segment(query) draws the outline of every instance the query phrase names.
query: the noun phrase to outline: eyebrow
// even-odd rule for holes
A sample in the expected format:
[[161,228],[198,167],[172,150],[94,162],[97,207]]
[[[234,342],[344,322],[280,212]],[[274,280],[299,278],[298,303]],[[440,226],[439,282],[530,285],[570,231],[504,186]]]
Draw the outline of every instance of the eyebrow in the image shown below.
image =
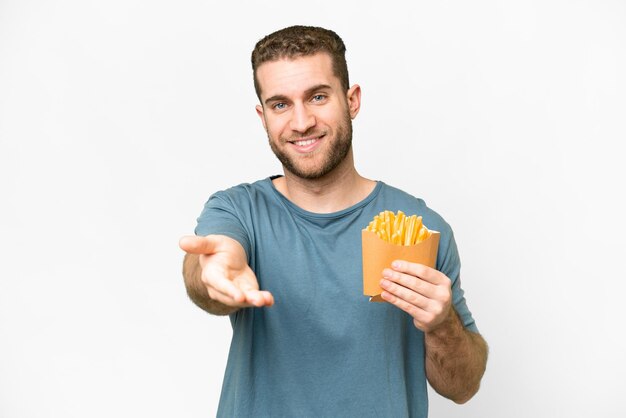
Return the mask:
[[[311,95],[313,92],[321,90],[328,90],[332,88],[330,85],[324,84],[318,84],[306,90],[304,93],[305,96]],[[286,97],[288,96],[280,95],[274,95],[274,96],[267,98],[264,102],[266,105],[272,102],[281,101],[286,101],[290,100]]]

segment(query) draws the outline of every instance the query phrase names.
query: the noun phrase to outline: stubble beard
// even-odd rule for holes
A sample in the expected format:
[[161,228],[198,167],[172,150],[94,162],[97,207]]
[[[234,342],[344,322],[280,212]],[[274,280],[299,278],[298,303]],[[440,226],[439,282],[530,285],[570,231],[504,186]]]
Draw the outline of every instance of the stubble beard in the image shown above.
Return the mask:
[[[343,162],[351,149],[352,141],[352,125],[350,116],[347,113],[343,122],[337,125],[335,143],[318,167],[308,168],[301,164],[300,166],[296,160],[298,157],[293,158],[278,147],[273,139],[268,134],[269,144],[272,150],[283,166],[284,170],[302,179],[311,180],[319,179],[330,173]],[[301,136],[309,136],[308,132]],[[287,142],[283,140],[279,142]]]

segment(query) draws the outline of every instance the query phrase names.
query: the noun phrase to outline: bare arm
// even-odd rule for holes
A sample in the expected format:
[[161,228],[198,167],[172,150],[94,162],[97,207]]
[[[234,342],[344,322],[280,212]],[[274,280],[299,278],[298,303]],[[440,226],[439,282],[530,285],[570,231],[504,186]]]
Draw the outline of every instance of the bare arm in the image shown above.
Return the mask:
[[219,315],[229,314],[243,307],[253,307],[271,306],[274,302],[273,296],[269,292],[259,290],[257,278],[248,265],[245,252],[241,244],[229,237],[217,235],[211,235],[204,237],[191,236],[183,237],[180,241],[180,247],[187,252],[183,264],[183,275],[188,295],[195,304],[207,312]]
[[426,363],[426,375],[431,386],[440,394],[458,403],[465,403],[477,392],[486,367],[487,355],[487,345],[482,337],[465,329],[452,306],[451,280],[444,274],[432,268],[423,265],[397,260],[392,265],[392,269],[385,269],[381,285],[384,290],[381,295],[383,299],[403,310],[412,316],[414,325],[425,333]]
[[478,334],[465,329],[455,311],[451,308],[449,318],[433,331],[425,333],[426,357],[426,372],[429,383],[439,394],[458,403],[465,403],[477,393],[486,367],[488,349],[485,340]]

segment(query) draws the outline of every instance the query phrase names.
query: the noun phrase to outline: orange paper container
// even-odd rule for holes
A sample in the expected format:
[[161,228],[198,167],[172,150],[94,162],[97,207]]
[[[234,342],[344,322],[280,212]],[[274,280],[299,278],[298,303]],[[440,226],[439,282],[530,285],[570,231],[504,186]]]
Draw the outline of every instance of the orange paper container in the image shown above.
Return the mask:
[[364,295],[370,296],[370,301],[375,302],[384,302],[380,295],[382,290],[379,284],[382,277],[382,273],[385,268],[391,268],[391,263],[395,260],[403,260],[426,265],[434,268],[437,256],[440,233],[436,231],[431,231],[431,236],[418,244],[407,246],[394,244],[384,241],[373,232],[366,230],[362,230],[363,287]]

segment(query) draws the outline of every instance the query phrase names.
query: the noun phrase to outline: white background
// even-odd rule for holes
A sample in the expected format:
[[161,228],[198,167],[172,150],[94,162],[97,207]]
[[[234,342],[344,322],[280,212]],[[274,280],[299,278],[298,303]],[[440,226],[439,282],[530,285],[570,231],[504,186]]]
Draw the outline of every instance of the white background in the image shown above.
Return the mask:
[[145,1],[70,1],[0,0],[0,417],[203,417],[215,415],[230,337],[228,319],[206,315],[188,301],[183,287],[178,237],[191,232],[205,200],[214,191],[281,172],[256,115],[249,56],[256,41],[269,32],[293,24],[322,25],[336,30],[347,44],[351,81],[363,86],[363,108],[355,123],[355,154],[359,171],[424,198],[454,226],[463,262],[463,282],[471,309],[492,351],[480,394],[461,407],[431,393],[431,417],[616,417],[625,386],[624,296],[625,222],[623,145],[626,135],[626,4],[622,1],[424,1],[393,3],[350,1],[271,2]]

